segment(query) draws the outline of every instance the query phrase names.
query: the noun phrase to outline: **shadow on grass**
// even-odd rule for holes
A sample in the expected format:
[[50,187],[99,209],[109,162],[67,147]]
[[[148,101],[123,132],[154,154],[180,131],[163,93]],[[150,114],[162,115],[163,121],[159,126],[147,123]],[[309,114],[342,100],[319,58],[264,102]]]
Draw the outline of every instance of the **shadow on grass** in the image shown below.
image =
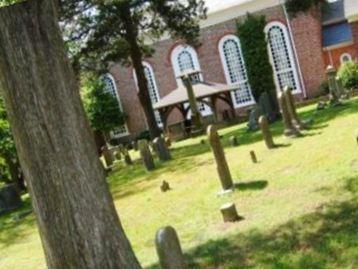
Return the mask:
[[268,182],[266,181],[252,181],[254,182],[249,182],[235,183],[235,188],[240,191],[246,191],[257,190],[261,190],[267,187],[268,186]]
[[[313,119],[313,122],[309,125],[308,130],[303,131],[301,138],[322,134],[319,132],[311,132],[315,130],[322,130],[328,127],[330,121],[338,117],[341,117],[358,112],[358,99],[353,99],[341,106],[337,107],[329,107],[321,111],[317,111],[315,106],[311,106],[309,110],[298,113],[302,120]],[[251,132],[247,131],[246,125],[242,125],[242,126],[230,132],[223,134],[221,141],[224,147],[231,147],[229,140],[231,136],[237,136],[240,145],[248,145],[263,140],[262,135],[260,131]],[[186,146],[174,149],[178,157],[186,157],[195,156],[207,152],[211,149],[208,144],[203,145],[198,142],[198,144]],[[273,137],[281,136],[283,132],[283,123],[280,121],[269,126]]]
[[23,206],[19,209],[15,211],[5,214],[0,217],[0,241],[2,244],[9,245],[15,244],[18,239],[22,239],[23,236],[28,233],[28,229],[36,227],[36,222],[33,214],[30,213],[32,210],[31,202],[28,196],[24,201]]
[[[122,163],[116,168],[114,172],[110,174],[109,181],[112,193],[115,199],[142,192],[151,187],[149,184],[140,184],[134,188],[124,188],[125,185],[139,182],[148,182],[157,178],[163,173],[180,172],[185,173],[197,168],[197,166],[212,163],[211,158],[200,163],[193,161],[192,157],[206,153],[210,151],[210,147],[207,140],[205,144],[201,144],[199,139],[197,144],[192,144],[171,149],[173,160],[167,163],[163,163],[156,161],[157,169],[149,173],[145,171],[140,163],[135,163],[132,167],[127,167]],[[335,118],[344,116],[358,112],[358,100],[354,99],[345,105],[340,107],[330,107],[321,111],[317,111],[313,105],[309,110],[300,113],[300,118],[304,120],[310,118],[314,119],[308,130],[303,131],[303,135],[300,139],[311,136],[318,135],[323,131],[323,129],[329,126],[329,121]],[[248,132],[245,126],[241,126],[236,129],[223,135],[221,140],[224,147],[230,147],[229,138],[234,135],[238,137],[239,145],[245,145],[257,142],[262,140],[262,136],[260,131],[252,132]],[[273,137],[281,136],[283,132],[283,126],[281,122],[276,122],[270,126]],[[291,144],[278,144],[277,149],[291,146]]]
[[[350,192],[349,197],[346,201],[337,201],[321,206],[314,212],[292,220],[272,230],[265,232],[252,230],[244,234],[236,234],[220,240],[212,240],[188,252],[186,258],[189,263],[189,268],[231,269],[244,268],[300,269],[307,268],[313,269],[340,268],[358,268],[358,235],[357,231],[358,223],[358,176],[346,180],[344,193]],[[157,265],[151,265],[148,269],[160,268]]]

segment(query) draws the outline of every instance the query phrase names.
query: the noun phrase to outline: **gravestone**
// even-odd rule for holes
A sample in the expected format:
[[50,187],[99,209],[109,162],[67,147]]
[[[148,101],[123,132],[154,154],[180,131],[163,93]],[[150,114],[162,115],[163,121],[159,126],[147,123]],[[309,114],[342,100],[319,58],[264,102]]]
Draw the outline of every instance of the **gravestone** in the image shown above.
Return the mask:
[[147,171],[151,171],[155,169],[155,165],[154,162],[153,157],[149,148],[149,146],[147,140],[139,140],[138,143],[138,147],[143,164]]
[[223,191],[227,191],[232,190],[234,186],[229,168],[226,159],[225,154],[218,135],[217,129],[214,125],[210,125],[207,129],[207,133],[209,142],[215,158],[217,170],[221,183],[223,190]]
[[259,129],[258,122],[259,113],[259,109],[256,107],[254,107],[248,110],[249,116],[249,120],[247,126],[250,132],[251,131],[255,131]]
[[165,140],[165,144],[168,149],[171,147],[172,143],[170,137],[166,137]]
[[275,121],[276,117],[276,114],[272,107],[269,96],[267,92],[264,92],[260,95],[258,104],[259,108],[259,115],[265,115],[269,122],[271,122]]
[[15,184],[9,184],[0,188],[0,215],[16,209],[21,207],[22,206],[22,202],[20,194]]
[[138,145],[137,141],[132,141],[131,146],[132,144],[132,148],[136,151],[138,151]]
[[158,137],[153,140],[153,147],[156,153],[156,154],[161,161],[168,161],[172,159],[171,155],[167,147],[166,146],[164,138],[160,137]]
[[306,125],[301,121],[298,115],[295,102],[294,97],[292,93],[292,88],[288,87],[286,87],[285,86],[284,91],[286,97],[287,105],[292,121],[293,125],[300,130],[306,129]]
[[162,192],[166,192],[170,190],[171,189],[169,183],[167,181],[163,181],[160,187]]
[[107,147],[109,146],[103,146],[102,149],[102,154],[105,161],[106,167],[108,168],[112,166],[113,166],[114,161],[114,157],[112,151]]
[[250,151],[250,156],[253,163],[256,164],[258,161],[256,155],[254,151]]
[[329,65],[326,70],[326,73],[328,82],[329,90],[329,94],[330,104],[334,106],[339,105],[340,103],[339,98],[339,96],[340,98],[336,81],[337,72],[335,68],[333,66]]
[[224,222],[235,222],[241,220],[242,218],[238,215],[236,207],[234,203],[228,203],[224,205],[220,208],[223,218]]
[[133,163],[128,150],[124,145],[119,145],[119,147],[118,147],[121,154],[124,158],[124,162],[128,165],[132,165]]
[[300,135],[299,131],[295,128],[292,122],[292,118],[291,117],[288,109],[288,105],[287,98],[285,92],[280,92],[279,95],[278,99],[281,107],[282,113],[283,122],[284,126],[284,135],[290,137],[296,137]]
[[116,160],[120,161],[122,159],[122,155],[119,149],[115,151],[114,156]]
[[261,116],[259,119],[259,122],[260,128],[262,132],[265,143],[268,149],[273,149],[275,146],[271,132],[269,128],[269,124],[267,119],[265,116]]
[[239,145],[238,140],[236,136],[231,136],[229,139],[230,145],[233,147],[235,147]]
[[155,241],[157,253],[158,255],[160,267],[163,269],[186,269],[188,268],[186,264],[178,236],[174,228],[169,226],[161,229],[157,232]]

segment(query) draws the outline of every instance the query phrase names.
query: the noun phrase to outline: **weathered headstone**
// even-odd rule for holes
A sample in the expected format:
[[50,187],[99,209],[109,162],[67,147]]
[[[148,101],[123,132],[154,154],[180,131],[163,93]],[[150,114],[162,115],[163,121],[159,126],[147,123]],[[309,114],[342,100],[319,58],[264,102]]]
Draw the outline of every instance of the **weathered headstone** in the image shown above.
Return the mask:
[[319,110],[317,111],[325,109],[327,105],[324,101],[319,101],[317,104],[317,108],[315,109]]
[[292,119],[289,112],[287,103],[289,103],[286,100],[286,95],[284,92],[280,92],[279,95],[278,99],[281,107],[282,113],[283,122],[284,126],[284,135],[287,136],[291,137],[295,137],[300,135],[299,131],[295,128],[292,122]]
[[165,144],[167,148],[170,148],[172,144],[170,137],[166,137],[165,140]]
[[136,151],[138,151],[138,145],[137,141],[132,141],[131,146],[132,144],[132,148]]
[[286,87],[285,86],[284,91],[286,98],[288,110],[290,114],[292,121],[293,125],[297,128],[301,130],[306,129],[306,125],[301,121],[298,115],[295,102],[294,97],[292,93],[292,89],[290,87]]
[[114,162],[114,157],[112,151],[107,147],[109,146],[103,146],[102,149],[102,154],[105,161],[106,167],[108,168],[112,166]]
[[229,139],[230,145],[233,147],[235,147],[239,145],[238,140],[236,136],[231,136]]
[[[269,122],[273,122],[276,118],[276,114],[273,109],[270,100],[270,98],[267,92],[264,92],[260,95],[259,100],[258,106],[259,108],[259,115],[256,116],[263,115],[265,115]],[[258,119],[257,117],[256,120]]]
[[252,162],[256,164],[258,161],[256,155],[254,151],[250,151],[250,155]]
[[133,163],[128,150],[126,146],[122,145],[118,145],[120,146],[118,147],[121,154],[124,158],[124,162],[128,165],[132,165]]
[[207,133],[209,142],[215,158],[217,170],[221,183],[223,190],[226,191],[233,189],[234,186],[229,168],[227,162],[223,148],[221,144],[217,130],[217,129],[214,125],[210,125],[207,129]]
[[0,188],[0,215],[2,214],[18,208],[22,206],[22,202],[20,194],[18,190],[15,185],[16,184],[9,184]]
[[339,97],[338,89],[336,81],[337,72],[335,68],[333,66],[329,65],[326,70],[327,80],[328,78],[329,92],[330,104],[334,106],[340,104]]
[[145,140],[139,140],[138,143],[138,147],[143,164],[147,170],[147,171],[151,171],[155,169],[155,165],[154,162],[153,157],[149,148],[148,142]]
[[156,248],[159,260],[160,267],[163,269],[186,269],[188,268],[186,264],[178,236],[174,228],[169,226],[161,229],[157,232],[155,241],[156,245]]
[[256,106],[248,111],[249,115],[249,120],[247,126],[250,132],[251,131],[255,131],[259,129],[258,123],[259,111],[259,110]]
[[220,208],[223,218],[224,222],[235,222],[241,220],[242,218],[238,215],[236,207],[234,203],[229,203],[224,205]]
[[163,181],[160,187],[162,192],[166,192],[170,190],[171,189],[169,183],[167,181]]
[[172,159],[171,155],[167,147],[166,146],[164,138],[160,137],[158,137],[153,140],[153,147],[156,152],[156,153],[158,157],[161,161],[168,161]]
[[115,151],[114,154],[115,159],[119,161],[122,159],[122,155],[119,149]]
[[266,117],[265,116],[261,116],[259,119],[259,122],[260,128],[262,132],[265,143],[268,149],[273,149],[275,146],[272,135],[270,130],[268,121]]

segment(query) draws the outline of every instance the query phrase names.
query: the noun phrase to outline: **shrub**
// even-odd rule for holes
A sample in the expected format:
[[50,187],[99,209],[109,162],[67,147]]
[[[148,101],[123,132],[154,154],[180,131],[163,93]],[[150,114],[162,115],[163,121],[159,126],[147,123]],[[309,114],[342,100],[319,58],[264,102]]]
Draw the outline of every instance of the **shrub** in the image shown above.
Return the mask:
[[295,15],[298,13],[302,12],[306,12],[311,8],[320,4],[323,4],[327,1],[325,0],[287,0],[285,4],[288,12],[289,13],[294,16]]
[[338,72],[338,76],[342,79],[343,86],[347,89],[358,89],[358,61],[352,61],[354,62],[349,62],[342,65],[339,70]]

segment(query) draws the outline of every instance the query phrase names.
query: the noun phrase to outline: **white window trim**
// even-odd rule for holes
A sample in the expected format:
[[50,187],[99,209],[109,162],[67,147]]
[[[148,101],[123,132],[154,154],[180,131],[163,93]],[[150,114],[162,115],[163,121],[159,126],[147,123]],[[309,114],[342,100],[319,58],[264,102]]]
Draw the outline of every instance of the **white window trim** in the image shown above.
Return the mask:
[[288,34],[288,30],[286,26],[282,23],[277,21],[273,21],[273,22],[268,23],[265,27],[264,31],[266,35],[267,40],[268,52],[270,61],[273,71],[274,75],[274,79],[276,87],[277,94],[279,94],[281,90],[280,87],[277,74],[274,63],[273,57],[268,39],[268,31],[269,31],[271,27],[276,26],[280,27],[283,31],[285,40],[287,45],[289,57],[291,63],[295,81],[296,81],[297,89],[292,92],[295,94],[303,93],[302,92],[299,78],[298,77],[298,72],[294,55],[293,54],[293,47],[291,41]]
[[[150,63],[144,61],[142,64],[143,66],[148,68],[149,69],[151,74],[153,78],[154,89],[158,97],[158,101],[161,100],[161,96],[159,92],[159,89],[157,85],[156,78],[154,71]],[[137,76],[134,68],[133,70],[133,76],[137,92],[139,92],[138,81]],[[159,123],[157,122],[158,127],[161,128],[163,127],[163,123]],[[160,112],[154,111],[154,113],[158,113]],[[152,105],[156,104],[152,102]]]
[[347,53],[343,53],[342,55],[341,53],[340,60],[341,65],[345,64],[346,63],[343,59],[344,57],[348,57],[349,58],[348,62],[351,62],[352,61],[352,57],[351,54]]
[[[188,52],[189,52],[192,57],[193,62],[194,66],[194,70],[193,71],[201,72],[201,69],[197,53],[194,48],[188,45],[178,45],[172,50],[171,57],[171,62],[173,67],[174,73],[177,83],[178,86],[183,85],[182,81],[179,77],[181,76],[182,72],[181,72],[179,64],[177,60],[180,53],[184,50]],[[200,74],[201,79],[203,79],[202,74]]]
[[[113,76],[109,73],[106,74],[102,76],[104,77],[108,77],[111,81],[114,87],[116,96],[119,106],[121,110],[122,111],[123,111],[123,107],[122,104],[118,91],[117,85],[115,81]],[[124,125],[126,131],[123,133],[116,135],[115,136],[113,132],[110,134],[112,138],[119,138],[127,136],[130,134],[129,131],[127,124],[126,122]]]
[[[192,47],[188,45],[178,45],[172,50],[171,55],[171,61],[174,72],[175,78],[178,86],[183,86],[183,83],[180,77],[182,73],[178,62],[177,60],[180,53],[184,50],[190,53],[191,56],[193,61],[194,69],[193,71],[201,72],[201,69],[196,50]],[[204,103],[205,109],[205,110],[200,112],[203,117],[212,115],[213,113],[211,108],[205,104]],[[201,73],[199,75],[201,80],[203,80],[203,77]],[[185,107],[189,106],[185,103]],[[188,112],[188,116],[189,118],[189,114]]]
[[[238,44],[239,50],[241,54],[245,68],[245,72],[247,73],[246,67],[245,60],[242,53],[240,40],[237,36],[232,34],[228,34],[221,38],[218,45],[218,49],[220,54],[221,61],[223,68],[227,84],[230,85],[239,85],[249,81],[242,81],[239,83],[232,83],[231,81],[229,69],[227,64],[226,63],[226,59],[224,51],[224,46],[225,42],[229,40],[233,40]],[[238,108],[247,106],[255,104],[255,103],[253,96],[251,101],[244,103],[238,104],[236,101],[235,95],[234,91],[231,91],[231,97],[235,108]]]

